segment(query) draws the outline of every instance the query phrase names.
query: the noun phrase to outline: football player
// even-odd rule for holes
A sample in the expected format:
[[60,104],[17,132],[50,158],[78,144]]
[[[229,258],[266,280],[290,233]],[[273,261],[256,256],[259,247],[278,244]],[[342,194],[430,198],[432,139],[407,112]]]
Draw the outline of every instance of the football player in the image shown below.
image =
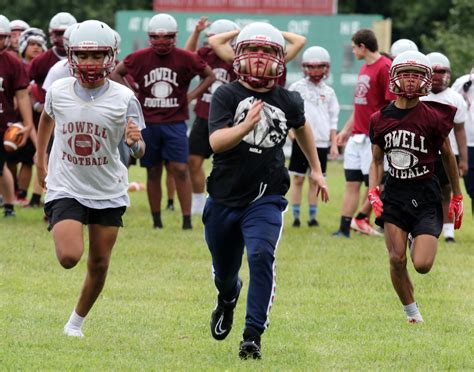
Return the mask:
[[311,167],[311,180],[315,183],[323,201],[328,201],[328,192],[321,169],[310,125],[306,123],[303,101],[298,93],[289,91],[278,85],[277,81],[284,71],[285,42],[282,33],[270,24],[255,22],[243,28],[237,37],[234,68],[239,80],[220,86],[212,96],[209,120],[210,144],[214,152],[213,167],[207,183],[209,195],[203,213],[203,221],[205,228],[205,238],[212,256],[214,280],[218,293],[216,306],[211,316],[211,335],[218,340],[224,340],[231,330],[234,312],[242,286],[239,276],[244,248],[246,246],[250,275],[245,326],[238,356],[243,359],[261,357],[261,336],[269,324],[268,316],[275,293],[275,255],[283,225],[283,213],[288,206],[284,196],[289,188],[290,181],[283,150],[289,128],[293,128],[297,139]]
[[[370,137],[372,144],[373,159],[370,168],[368,198],[378,219],[377,223],[384,228],[385,240],[389,255],[392,284],[402,303],[409,323],[424,322],[414,298],[414,288],[407,271],[407,242],[415,270],[423,275],[431,270],[435,258],[438,240],[443,224],[442,197],[439,182],[435,174],[435,164],[439,150],[454,194],[450,202],[450,215],[454,217],[456,230],[462,226],[463,206],[456,159],[452,151],[448,136],[453,127],[453,121],[456,109],[451,106],[431,101],[420,101],[419,97],[427,95],[430,91],[432,79],[431,63],[425,55],[416,51],[407,51],[396,57],[390,70],[390,91],[397,95],[396,101],[391,103],[373,115],[370,120]],[[384,154],[388,157],[389,168],[383,193],[379,193],[378,185],[382,181]]]
[[189,138],[189,166],[193,190],[192,201],[192,214],[202,214],[205,203],[205,174],[203,166],[204,160],[210,158],[212,151],[209,142],[209,133],[208,126],[209,108],[212,94],[220,85],[228,83],[234,80],[235,76],[232,65],[220,59],[206,41],[203,47],[197,49],[197,43],[201,32],[208,28],[205,33],[206,38],[222,33],[239,29],[236,23],[226,19],[219,19],[211,23],[207,22],[207,17],[201,17],[193,32],[187,40],[185,48],[191,51],[197,51],[197,53],[211,68],[216,76],[216,80],[202,96],[198,97],[195,107],[196,118],[191,130]]
[[[338,155],[337,145],[335,140],[340,107],[334,90],[324,82],[329,76],[331,59],[327,50],[319,46],[312,46],[303,53],[302,60],[302,66],[305,77],[292,84],[288,90],[299,92],[304,101],[306,117],[312,129],[323,174],[326,175],[327,158],[336,159]],[[300,211],[303,185],[305,176],[309,170],[309,165],[297,142],[293,141],[289,166],[289,170],[293,175],[292,199],[293,227],[301,226]],[[317,215],[317,199],[315,189],[316,185],[310,182],[308,191],[309,213],[308,227],[318,226]]]
[[[143,157],[145,145],[141,137],[144,121],[140,105],[133,91],[122,85],[106,79],[115,66],[116,50],[116,37],[112,29],[103,22],[89,20],[77,25],[71,34],[68,57],[74,76],[57,80],[47,92],[45,107],[40,120],[38,136],[37,168],[40,185],[47,188],[44,209],[49,221],[49,228],[52,232],[58,261],[66,270],[74,267],[80,260],[84,250],[83,225],[88,225],[89,239],[89,252],[86,278],[78,301],[63,331],[68,336],[83,337],[82,326],[86,317],[99,295],[105,283],[111,255],[122,221],[122,216],[129,205],[127,167],[120,161],[118,145],[124,136],[133,157]],[[53,130],[55,137],[47,166],[46,150]]]
[[[454,118],[454,128],[449,135],[452,150],[458,161],[458,166],[461,178],[467,172],[468,166],[466,137],[465,126],[464,124],[467,119],[467,106],[463,98],[460,94],[449,87],[451,75],[450,63],[448,58],[444,55],[438,52],[428,53],[427,57],[430,61],[433,72],[431,92],[426,96],[420,98],[420,100],[429,101],[434,101],[450,105],[457,108],[456,114]],[[441,156],[439,156],[435,168],[435,172],[440,182],[443,195],[443,231],[445,242],[451,243],[455,242],[454,225],[452,219],[448,218],[449,210],[449,203],[452,192],[448,177],[444,168]]]
[[22,32],[30,27],[26,22],[22,20],[17,19],[10,22],[10,28],[11,32],[10,39],[10,43],[9,50],[13,51],[15,54],[19,54],[19,42],[20,36]]
[[[29,84],[29,80],[24,65],[14,54],[9,52],[8,49],[10,42],[10,21],[4,16],[0,14],[0,140],[2,145],[3,143],[3,136],[8,124],[22,121],[24,127],[19,134],[22,137],[18,147],[22,147],[26,144],[33,126],[31,105],[27,89]],[[14,195],[14,187],[12,175],[5,165],[6,157],[4,147],[0,144],[0,186],[4,201],[4,216],[9,217],[15,215],[13,204]],[[14,100],[16,98],[19,114],[15,109]]]
[[[164,162],[168,162],[169,170],[173,174],[183,217],[182,229],[191,229],[191,209],[192,187],[189,174],[187,126],[185,122],[189,118],[188,103],[204,93],[215,80],[212,70],[197,54],[176,47],[177,22],[170,14],[161,13],[151,18],[148,28],[150,47],[135,52],[129,55],[118,65],[113,74],[113,79],[126,85],[123,77],[129,73],[138,85],[138,96],[144,112],[147,127],[142,133],[148,148],[147,152],[141,160],[141,166],[147,168],[147,190],[154,228],[163,229],[161,215],[161,201],[162,197],[161,178]],[[194,90],[187,92],[191,81],[198,74],[203,79]]]

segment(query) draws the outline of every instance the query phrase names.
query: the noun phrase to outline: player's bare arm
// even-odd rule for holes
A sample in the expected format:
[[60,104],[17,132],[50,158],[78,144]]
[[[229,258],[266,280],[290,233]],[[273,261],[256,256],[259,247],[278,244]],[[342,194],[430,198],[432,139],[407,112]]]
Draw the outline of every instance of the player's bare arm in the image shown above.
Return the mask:
[[127,74],[127,70],[123,62],[120,62],[109,76],[110,79],[128,87],[129,88],[133,90],[131,86],[129,84],[124,78]]
[[302,49],[306,43],[306,37],[291,32],[285,31],[281,33],[287,42],[286,49],[285,62],[288,62],[294,59]]
[[372,161],[369,170],[369,189],[374,188],[380,185],[382,178],[384,169],[383,168],[384,157],[384,153],[382,149],[377,145],[373,144],[372,147]]
[[336,129],[331,129],[330,132],[330,137],[331,145],[329,154],[329,158],[332,160],[336,160],[339,154],[339,152],[336,140],[337,134],[337,133]]
[[132,156],[138,159],[142,157],[145,153],[145,144],[141,134],[140,128],[136,124],[130,116],[127,120],[127,125],[125,129],[125,137],[127,145],[129,146],[132,152]]
[[232,64],[235,56],[234,51],[231,45],[230,46],[230,41],[234,38],[239,34],[240,30],[233,30],[228,32],[217,34],[208,38],[209,44],[219,58],[228,63]]
[[45,180],[47,173],[47,153],[46,153],[48,144],[55,125],[54,119],[49,116],[44,110],[41,115],[39,124],[38,128],[37,145],[36,159],[37,175],[40,186],[44,188],[46,187]]
[[463,176],[467,173],[468,169],[468,163],[467,158],[468,160],[467,149],[467,142],[464,122],[460,124],[454,124],[454,133],[456,141],[458,146],[459,152],[459,162],[458,166],[459,170],[459,176]]
[[444,167],[452,188],[454,195],[462,195],[459,180],[459,175],[458,177],[459,172],[457,162],[454,154],[451,147],[449,137],[447,137],[443,143],[441,149],[441,154]]
[[209,139],[212,150],[216,153],[227,151],[238,145],[245,135],[246,135],[256,127],[261,118],[261,111],[263,107],[263,102],[260,100],[256,100],[250,108],[244,121],[238,125],[233,126],[216,130],[210,135]]
[[295,137],[300,147],[308,161],[310,165],[311,171],[310,176],[311,182],[314,182],[317,187],[317,195],[321,194],[321,200],[326,203],[329,199],[329,195],[326,183],[324,177],[322,173],[320,162],[318,156],[312,131],[310,125],[306,122],[303,126],[299,128],[294,130]]
[[187,97],[189,102],[205,93],[209,87],[216,79],[216,78],[212,70],[209,66],[206,66],[206,67],[200,75],[202,79],[200,83],[195,89],[188,93]]
[[30,133],[33,127],[32,110],[28,90],[25,88],[15,92],[15,95],[20,113],[23,120],[23,129],[19,133],[19,137],[21,134],[21,141],[19,144],[19,148],[25,145],[30,135]]
[[188,38],[185,44],[184,49],[188,50],[193,52],[197,50],[197,46],[199,38],[200,33],[210,25],[210,23],[207,16],[201,16],[196,25],[193,31]]

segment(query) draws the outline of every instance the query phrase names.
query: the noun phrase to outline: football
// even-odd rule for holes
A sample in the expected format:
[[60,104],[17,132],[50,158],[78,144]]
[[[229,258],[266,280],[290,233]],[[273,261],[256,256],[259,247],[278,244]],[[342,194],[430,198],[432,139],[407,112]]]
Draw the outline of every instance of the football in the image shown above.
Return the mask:
[[21,136],[17,136],[18,132],[22,130],[24,128],[22,124],[20,123],[14,123],[8,127],[4,134],[3,143],[6,152],[13,152],[17,150],[18,146],[21,141]]

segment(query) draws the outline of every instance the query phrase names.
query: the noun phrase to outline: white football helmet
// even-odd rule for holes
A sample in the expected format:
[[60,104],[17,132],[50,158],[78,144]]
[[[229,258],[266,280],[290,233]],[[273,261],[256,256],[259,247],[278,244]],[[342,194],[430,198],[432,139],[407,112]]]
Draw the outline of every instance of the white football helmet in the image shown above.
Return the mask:
[[426,58],[427,57],[431,63],[433,73],[432,86],[432,90],[435,94],[443,91],[449,87],[451,78],[451,71],[450,62],[448,58],[444,54],[436,52],[431,53],[427,54]]
[[10,24],[9,20],[3,15],[0,15],[0,36],[5,36],[6,38],[2,49],[0,49],[0,52],[6,50],[8,47],[10,43],[10,34],[11,36]]
[[35,42],[41,45],[43,51],[47,51],[47,42],[45,33],[39,28],[30,27],[23,31],[20,36],[19,41],[19,51],[20,55],[24,57],[24,54],[28,45],[29,41]]
[[395,58],[396,57],[400,54],[406,51],[418,51],[418,48],[416,44],[412,41],[408,39],[399,39],[393,43],[390,50],[390,54]]
[[68,53],[69,44],[69,40],[72,32],[75,27],[76,27],[77,23],[75,23],[67,27],[63,35],[63,44],[64,48]]
[[205,34],[208,37],[218,34],[235,30],[239,30],[239,26],[234,22],[227,19],[219,19],[217,20],[212,22]]
[[115,30],[113,30],[115,34],[117,41],[117,55],[121,53],[121,45],[122,39],[119,33]]
[[77,23],[76,18],[67,12],[60,12],[51,18],[49,25],[50,43],[59,48],[63,48],[63,35],[65,31],[68,27]]
[[30,28],[29,24],[22,20],[17,19],[10,22],[10,27],[11,31],[23,31],[29,28]]
[[[160,13],[152,17],[149,22],[148,29],[149,41],[151,46],[157,54],[164,55],[168,54],[175,48],[176,44],[176,35],[178,31],[178,25],[174,17],[168,14],[164,13]],[[156,37],[162,37],[161,39],[157,39]]]
[[331,61],[329,53],[325,48],[318,46],[314,46],[309,48],[303,53],[302,60],[302,64],[305,75],[313,82],[317,84],[323,79],[325,79],[329,76],[329,72],[330,66]]
[[431,64],[428,58],[423,54],[417,51],[406,51],[397,56],[393,61],[390,70],[390,81],[389,88],[391,92],[399,96],[402,96],[410,99],[413,98],[426,95],[430,92],[432,80],[432,73]]
[[[250,85],[255,88],[270,88],[274,87],[277,79],[283,74],[285,63],[284,59],[285,55],[285,41],[281,32],[271,24],[260,22],[254,22],[244,27],[236,38],[235,56],[233,64],[234,71],[239,77]],[[273,49],[273,53],[265,52],[265,48],[269,48]],[[252,67],[256,65],[261,66],[263,63],[263,67]],[[268,66],[272,67],[268,72]],[[252,60],[257,62],[252,64]]]
[[[100,21],[94,20],[88,20],[76,25],[72,31],[69,40],[68,61],[74,76],[84,82],[96,82],[104,79],[113,71],[115,64],[117,41],[114,31],[106,24]],[[77,54],[80,52],[92,52],[104,52],[105,57],[102,65],[92,64],[80,64]]]

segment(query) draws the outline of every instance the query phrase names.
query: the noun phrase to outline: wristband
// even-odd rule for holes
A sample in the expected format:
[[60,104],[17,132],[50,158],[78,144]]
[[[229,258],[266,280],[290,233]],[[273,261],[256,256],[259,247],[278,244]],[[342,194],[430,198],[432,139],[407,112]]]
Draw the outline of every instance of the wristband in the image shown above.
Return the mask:
[[129,146],[129,150],[131,155],[134,157],[139,153],[141,148],[140,141],[137,141],[133,146]]

